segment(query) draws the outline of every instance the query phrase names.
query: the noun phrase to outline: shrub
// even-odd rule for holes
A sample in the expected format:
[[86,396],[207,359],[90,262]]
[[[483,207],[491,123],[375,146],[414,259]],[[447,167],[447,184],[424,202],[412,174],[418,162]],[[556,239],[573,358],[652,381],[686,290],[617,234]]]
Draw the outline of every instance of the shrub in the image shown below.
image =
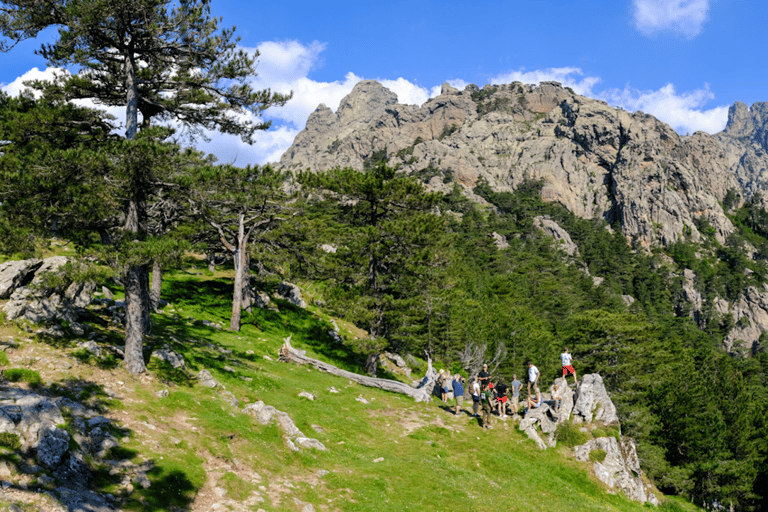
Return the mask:
[[37,371],[26,369],[14,368],[12,369],[4,370],[3,375],[6,379],[12,382],[26,382],[32,386],[36,386],[42,384],[42,379],[40,375]]
[[0,365],[9,365],[10,363],[10,361],[9,361],[6,353],[2,351],[0,351]]
[[555,437],[557,441],[569,447],[572,447],[583,444],[591,439],[591,434],[581,431],[578,426],[568,422],[564,422],[558,426],[555,432]]
[[596,449],[598,450],[592,450],[589,454],[589,460],[593,462],[598,462],[603,463],[607,455],[606,451],[601,449]]
[[603,429],[598,427],[592,430],[591,433],[594,438],[607,437],[607,432]]
[[658,512],[683,512],[684,510],[682,506],[678,503],[673,501],[666,500],[660,504],[660,505],[657,509]]
[[4,432],[0,434],[0,446],[13,450],[19,450],[21,447],[21,443],[18,435],[12,433]]

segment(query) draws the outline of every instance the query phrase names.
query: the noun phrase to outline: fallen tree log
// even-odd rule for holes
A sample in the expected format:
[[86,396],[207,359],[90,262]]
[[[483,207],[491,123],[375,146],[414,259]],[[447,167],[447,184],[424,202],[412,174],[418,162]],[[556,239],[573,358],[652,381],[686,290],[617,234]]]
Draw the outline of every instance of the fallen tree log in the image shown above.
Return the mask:
[[435,381],[434,376],[435,372],[431,364],[431,359],[428,360],[428,373],[420,383],[419,387],[415,388],[405,383],[393,380],[371,377],[346,371],[327,363],[308,357],[305,351],[293,348],[290,343],[290,336],[284,340],[284,344],[279,351],[279,360],[285,362],[292,362],[304,365],[310,365],[320,370],[337,376],[346,378],[361,385],[377,388],[392,392],[405,394],[414,398],[416,402],[431,402],[431,393]]

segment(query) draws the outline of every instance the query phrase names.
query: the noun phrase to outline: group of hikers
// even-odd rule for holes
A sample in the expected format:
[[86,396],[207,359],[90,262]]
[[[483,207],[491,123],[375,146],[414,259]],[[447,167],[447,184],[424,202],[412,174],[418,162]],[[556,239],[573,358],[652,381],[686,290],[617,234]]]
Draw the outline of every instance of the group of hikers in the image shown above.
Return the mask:
[[[476,376],[470,378],[469,389],[465,389],[466,380],[458,373],[454,375],[441,369],[438,376],[437,384],[442,389],[442,401],[446,403],[452,391],[455,401],[455,407],[454,414],[459,414],[463,407],[465,392],[471,396],[473,415],[479,418],[481,427],[491,429],[490,420],[493,410],[501,419],[517,414],[520,408],[520,390],[523,384],[517,379],[517,375],[513,375],[512,381],[508,385],[502,376],[494,385],[486,363]],[[528,382],[524,413],[540,407],[543,401],[539,386],[540,371],[532,362],[528,360]],[[564,380],[569,375],[573,375],[575,385],[579,386],[577,376],[572,363],[572,356],[566,347],[560,356],[562,364]],[[556,383],[551,394],[554,410],[558,413],[562,402],[562,391]],[[478,412],[482,409],[482,417],[481,421]]]

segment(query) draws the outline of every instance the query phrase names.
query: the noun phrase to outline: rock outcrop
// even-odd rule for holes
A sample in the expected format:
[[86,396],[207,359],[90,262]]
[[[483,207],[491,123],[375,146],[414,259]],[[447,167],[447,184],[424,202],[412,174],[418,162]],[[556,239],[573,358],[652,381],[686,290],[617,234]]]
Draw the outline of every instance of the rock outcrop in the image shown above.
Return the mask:
[[473,198],[472,188],[484,180],[496,191],[512,190],[527,180],[543,180],[542,198],[559,202],[583,218],[600,217],[620,224],[630,242],[639,246],[674,243],[685,231],[694,240],[700,239],[699,227],[704,222],[713,227],[716,238],[722,243],[734,229],[719,203],[731,188],[749,195],[768,183],[765,104],[756,104],[749,110],[742,103],[732,106],[728,128],[716,136],[698,132],[690,136],[679,136],[671,127],[642,112],[628,113],[599,101],[580,96],[552,81],[535,86],[515,83],[505,85],[469,86],[462,91],[445,85],[440,95],[419,106],[398,104],[394,95],[377,82],[361,81],[343,101],[336,114],[322,104],[309,118],[307,125],[277,165],[285,169],[322,170],[341,165],[361,169],[382,157],[437,190],[449,190],[456,182]]
[[43,260],[26,260],[6,263],[0,267],[0,290],[11,300],[2,308],[8,320],[22,319],[35,323],[67,322],[70,328],[81,334],[82,327],[76,323],[81,310],[90,304],[97,285],[92,282],[74,282],[61,276],[61,269],[69,260],[61,255]]
[[644,482],[643,480],[635,445],[631,439],[622,437],[620,444],[615,437],[601,437],[589,441],[583,445],[575,447],[574,451],[576,459],[585,462],[590,461],[590,453],[595,450],[601,450],[606,453],[603,461],[594,461],[593,468],[598,479],[611,489],[621,490],[626,496],[635,501],[642,503],[648,502],[658,507],[659,502],[654,493],[651,485]]
[[[115,427],[110,419],[104,417],[80,403],[67,398],[43,396],[33,391],[12,387],[2,387],[0,391],[0,433],[19,437],[21,458],[8,458],[4,464],[4,470],[35,475],[38,484],[48,486],[68,510],[87,510],[97,512],[105,512],[114,509],[113,503],[114,497],[101,495],[89,489],[91,471],[85,460],[91,457],[110,468],[110,475],[124,475],[120,488],[126,488],[133,482],[140,481],[150,486],[146,473],[152,468],[151,464],[138,466],[127,460],[119,461],[106,459],[112,449],[121,445],[112,432]],[[66,430],[60,426],[67,423]]]
[[[582,377],[575,391],[570,388],[565,379],[559,378],[555,380],[561,399],[560,409],[556,411],[556,403],[552,399],[553,389],[543,395],[543,402],[541,407],[527,411],[519,421],[518,427],[543,450],[556,446],[556,431],[561,423],[569,422],[582,425],[581,429],[585,432],[590,432],[598,426],[618,424],[616,409],[605,389],[600,374],[587,374]],[[659,504],[650,484],[645,483],[633,440],[620,436],[620,441],[615,437],[600,437],[591,439],[586,443],[573,449],[577,460],[586,462],[590,460],[590,451],[599,450],[605,451],[605,457],[595,462],[593,468],[598,479],[610,488],[623,491],[629,498],[642,503],[650,502],[655,505]]]
[[599,374],[588,374],[582,376],[579,385],[575,394],[575,403],[572,411],[575,423],[589,423],[596,421],[606,424],[618,423],[617,411],[604,386],[602,378]]

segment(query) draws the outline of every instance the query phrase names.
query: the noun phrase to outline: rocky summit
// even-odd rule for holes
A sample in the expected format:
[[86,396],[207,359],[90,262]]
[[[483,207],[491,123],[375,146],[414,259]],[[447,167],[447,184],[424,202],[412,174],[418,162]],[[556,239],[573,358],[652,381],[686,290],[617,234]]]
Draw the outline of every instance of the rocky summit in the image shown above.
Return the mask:
[[[448,192],[458,185],[465,196],[484,203],[472,190],[483,182],[496,192],[512,191],[529,179],[543,182],[542,199],[559,202],[581,218],[601,218],[620,228],[631,245],[640,251],[671,244],[684,236],[695,243],[703,239],[702,230],[708,230],[721,245],[735,229],[722,207],[727,194],[737,197],[737,205],[750,198],[766,205],[760,193],[768,183],[768,103],[736,104],[730,108],[727,126],[722,132],[713,135],[702,132],[680,136],[670,126],[640,111],[631,113],[576,93],[554,81],[529,86],[518,82],[504,85],[468,86],[462,91],[444,83],[440,95],[419,106],[398,104],[396,95],[375,81],[362,81],[343,99],[336,113],[320,104],[277,165],[281,169],[320,171],[339,166],[364,170],[382,159],[424,182],[430,189]],[[721,299],[710,305],[723,314],[732,314],[735,322],[747,317],[724,341],[729,350],[740,341],[750,346],[768,326],[768,289],[751,288],[732,304]],[[694,317],[702,305],[696,303],[696,292],[689,287]]]

